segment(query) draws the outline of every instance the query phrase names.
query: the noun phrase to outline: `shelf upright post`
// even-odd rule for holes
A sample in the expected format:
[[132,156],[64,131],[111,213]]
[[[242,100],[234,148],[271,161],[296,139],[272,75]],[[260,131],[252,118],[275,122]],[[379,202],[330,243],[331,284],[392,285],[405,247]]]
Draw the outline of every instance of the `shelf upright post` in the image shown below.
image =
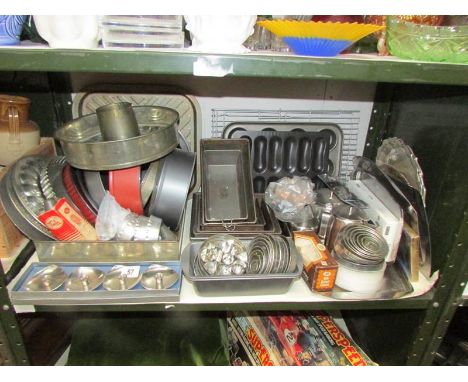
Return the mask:
[[3,267],[0,264],[0,365],[20,365],[25,366],[30,364],[21,330],[20,324],[14,308],[9,298]]

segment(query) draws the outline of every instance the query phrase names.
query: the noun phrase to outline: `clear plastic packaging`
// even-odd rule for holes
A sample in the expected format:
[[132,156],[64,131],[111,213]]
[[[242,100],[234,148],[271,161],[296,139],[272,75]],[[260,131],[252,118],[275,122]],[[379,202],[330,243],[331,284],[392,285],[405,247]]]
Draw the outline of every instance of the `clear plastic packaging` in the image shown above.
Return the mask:
[[270,182],[265,192],[265,201],[272,209],[278,219],[287,222],[294,222],[303,220],[304,210],[306,206],[314,204],[316,195],[314,191],[315,184],[308,178],[306,177],[293,176],[295,177],[285,177],[276,182]]
[[160,218],[153,216],[146,217],[135,214],[120,206],[109,192],[107,192],[101,203],[96,221],[96,231],[100,240],[120,240],[127,241],[132,240],[136,241],[157,240],[176,240],[176,235],[165,226]]
[[104,47],[129,47],[152,48],[182,48],[184,45],[184,34],[182,28],[182,16],[178,15],[173,16],[169,15],[151,16],[132,16],[128,15],[120,16],[114,16],[101,16],[100,21],[102,32],[102,42]]

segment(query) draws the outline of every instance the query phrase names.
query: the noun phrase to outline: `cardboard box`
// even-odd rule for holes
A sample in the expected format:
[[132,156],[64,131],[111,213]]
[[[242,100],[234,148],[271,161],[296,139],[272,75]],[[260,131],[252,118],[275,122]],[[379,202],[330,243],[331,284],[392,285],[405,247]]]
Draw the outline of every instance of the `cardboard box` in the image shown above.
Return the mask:
[[263,365],[286,366],[346,366],[377,365],[362,350],[336,323],[331,316],[323,312],[287,312],[283,313],[251,312],[235,312],[228,318],[229,348],[231,365],[251,365],[258,366]]
[[303,263],[304,265],[302,275],[307,284],[312,291],[323,292],[332,290],[334,286],[338,269],[338,265],[335,259],[330,254],[314,231],[299,231],[293,232],[293,236],[296,247],[303,259]]

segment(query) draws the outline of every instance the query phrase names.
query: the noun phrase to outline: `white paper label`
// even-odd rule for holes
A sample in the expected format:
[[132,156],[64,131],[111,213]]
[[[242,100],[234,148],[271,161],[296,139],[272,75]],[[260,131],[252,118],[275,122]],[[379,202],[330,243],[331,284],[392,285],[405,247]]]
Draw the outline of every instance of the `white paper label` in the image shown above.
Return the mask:
[[133,278],[138,277],[138,276],[140,272],[140,266],[127,266],[117,265],[112,268],[112,270],[119,269],[122,275],[124,275],[128,278]]
[[227,76],[225,75],[234,73],[233,67],[232,63],[227,66],[223,67],[223,64],[219,62],[217,58],[203,57],[199,57],[193,64],[193,74],[196,76],[222,77]]

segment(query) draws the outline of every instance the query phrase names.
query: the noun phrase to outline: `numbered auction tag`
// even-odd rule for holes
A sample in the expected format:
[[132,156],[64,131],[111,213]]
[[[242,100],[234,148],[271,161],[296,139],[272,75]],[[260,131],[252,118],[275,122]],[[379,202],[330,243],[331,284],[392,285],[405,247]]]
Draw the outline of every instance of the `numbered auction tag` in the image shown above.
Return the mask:
[[111,270],[119,269],[119,272],[120,270],[122,276],[126,276],[128,278],[137,278],[140,272],[140,266],[131,266],[115,265]]

